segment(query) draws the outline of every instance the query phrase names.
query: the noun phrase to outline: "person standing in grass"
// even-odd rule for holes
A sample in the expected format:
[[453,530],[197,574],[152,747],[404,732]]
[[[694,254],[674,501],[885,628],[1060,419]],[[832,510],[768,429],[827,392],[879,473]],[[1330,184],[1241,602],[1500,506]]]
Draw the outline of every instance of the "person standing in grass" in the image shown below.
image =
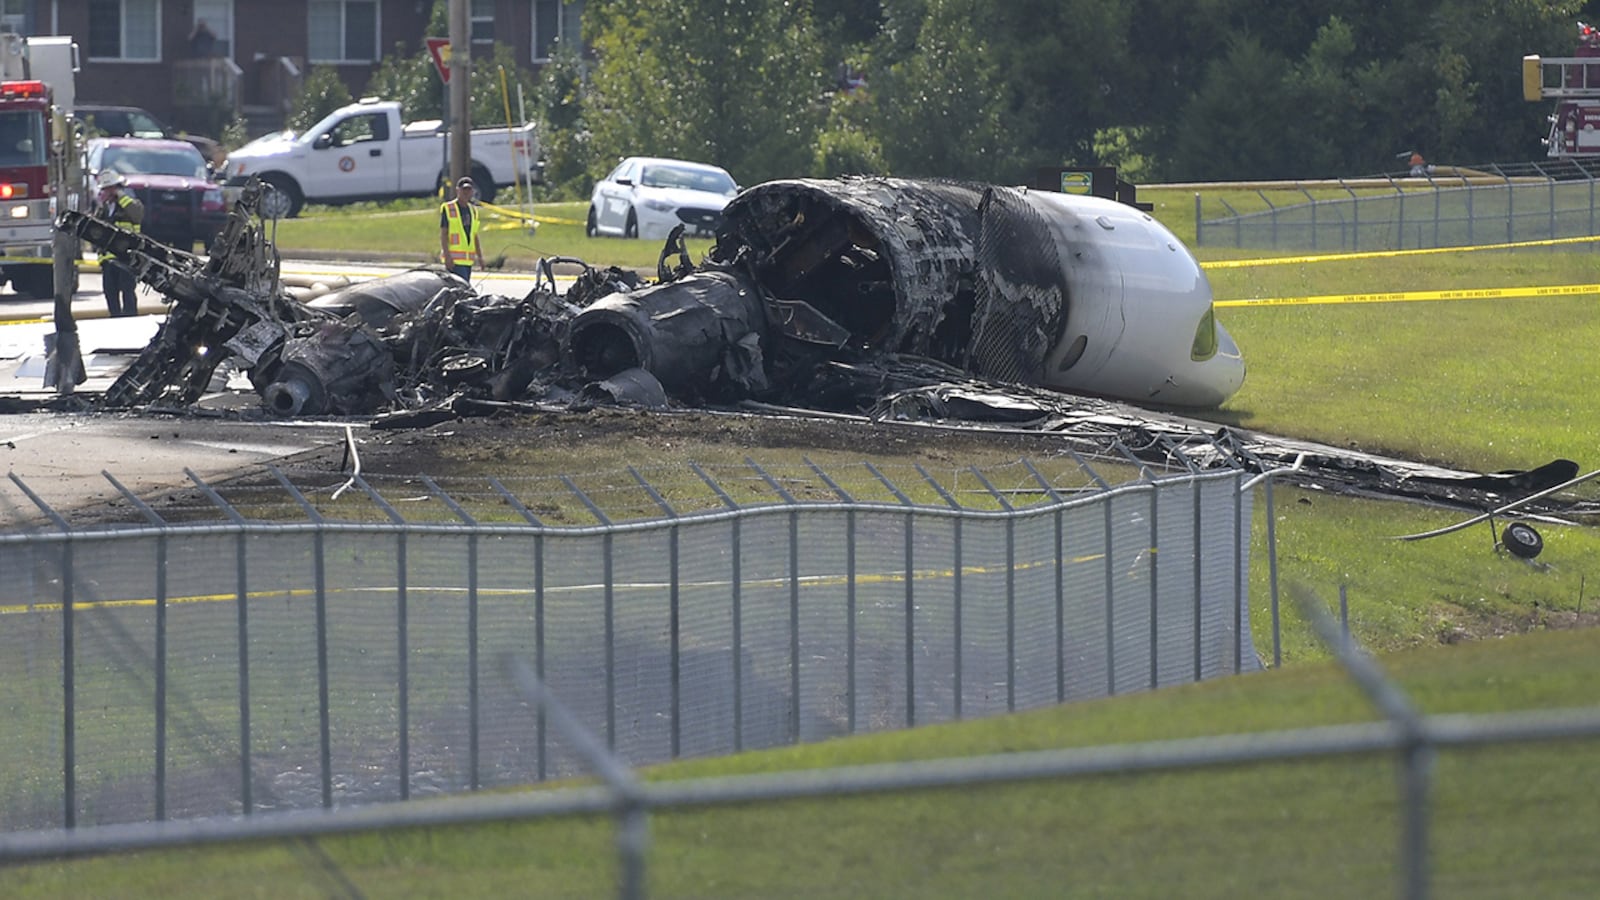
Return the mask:
[[484,263],[479,236],[480,217],[475,216],[471,203],[475,192],[475,185],[469,177],[463,177],[457,182],[455,199],[444,203],[441,208],[440,229],[441,251],[444,262],[451,272],[469,283],[474,262],[481,267]]

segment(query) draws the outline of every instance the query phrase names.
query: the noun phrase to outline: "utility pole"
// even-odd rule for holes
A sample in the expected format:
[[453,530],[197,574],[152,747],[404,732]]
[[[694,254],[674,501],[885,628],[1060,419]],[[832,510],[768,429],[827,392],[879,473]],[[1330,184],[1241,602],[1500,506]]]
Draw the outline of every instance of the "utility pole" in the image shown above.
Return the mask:
[[470,34],[468,14],[469,0],[448,0],[448,35],[450,42],[450,77],[448,88],[449,125],[451,137],[450,153],[451,173],[450,180],[452,196],[454,186],[461,178],[470,174],[471,149],[470,144],[471,121],[469,104],[470,92]]

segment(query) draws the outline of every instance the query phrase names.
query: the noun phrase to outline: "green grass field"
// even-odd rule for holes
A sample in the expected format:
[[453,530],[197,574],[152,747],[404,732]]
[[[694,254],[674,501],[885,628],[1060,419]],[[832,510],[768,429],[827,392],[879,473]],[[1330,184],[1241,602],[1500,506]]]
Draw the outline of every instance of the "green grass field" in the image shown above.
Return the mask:
[[[1151,897],[1230,897],[1245,893],[1297,898],[1392,896],[1397,886],[1396,850],[1400,828],[1392,759],[1348,758],[1172,773],[664,813],[653,817],[648,890],[654,897]],[[535,823],[424,830],[140,855],[72,863],[27,865],[0,871],[0,886],[9,897],[168,897],[469,896],[594,897],[613,892],[615,856],[608,819],[568,818]],[[658,767],[648,777],[674,779],[1168,739],[1371,720],[1368,704],[1330,664],[1317,663],[1223,681],[1013,716]],[[1437,765],[1431,850],[1438,897],[1582,897],[1600,876],[1592,845],[1600,836],[1592,790],[1593,744],[1547,744],[1444,753]],[[1589,702],[1600,667],[1600,632],[1587,629],[1409,652],[1385,660],[1421,708],[1434,713],[1568,707]]]
[[[1257,893],[1275,897],[1375,897],[1396,892],[1399,825],[1391,760],[1311,761],[1214,771],[664,814],[654,818],[649,891],[656,897],[832,896],[1203,897]],[[1219,422],[1481,470],[1525,468],[1564,456],[1588,471],[1600,465],[1590,424],[1600,419],[1600,394],[1589,388],[1600,327],[1596,295],[1551,298],[1230,308],[1218,311],[1251,366],[1244,390],[1208,418]],[[1487,525],[1413,544],[1392,539],[1462,519],[1451,511],[1278,489],[1276,524],[1281,575],[1332,604],[1342,583],[1349,591],[1352,626],[1429,713],[1590,706],[1600,668],[1600,631],[1572,625],[1593,621],[1600,531],[1542,525],[1547,549],[1534,565],[1494,552]],[[167,853],[0,870],[0,893],[9,896],[495,896],[588,897],[614,890],[610,821],[574,819]],[[1285,669],[1214,683],[1015,716],[660,767],[650,777],[679,778],[1265,730],[1372,718],[1371,710],[1327,660],[1296,612],[1284,610]],[[1600,829],[1591,776],[1600,756],[1593,742],[1453,752],[1440,759],[1433,817],[1435,895],[1455,897],[1590,897],[1600,873],[1592,850]],[[1600,253],[1536,249],[1215,270],[1209,275],[1218,300],[1600,282]],[[284,248],[333,246],[428,255],[436,237],[430,207],[376,218],[370,210],[322,211],[279,227]],[[577,204],[542,204],[539,233],[491,232],[484,250],[517,263],[543,255],[574,255],[598,264],[654,265],[654,242],[584,239]],[[1271,655],[1264,510],[1258,502],[1250,597],[1257,650]],[[1183,238],[1193,237],[1193,196],[1144,191],[1159,218]],[[594,471],[601,463],[576,447],[536,465]],[[619,446],[616,459],[649,466]],[[747,448],[721,448],[735,462]]]

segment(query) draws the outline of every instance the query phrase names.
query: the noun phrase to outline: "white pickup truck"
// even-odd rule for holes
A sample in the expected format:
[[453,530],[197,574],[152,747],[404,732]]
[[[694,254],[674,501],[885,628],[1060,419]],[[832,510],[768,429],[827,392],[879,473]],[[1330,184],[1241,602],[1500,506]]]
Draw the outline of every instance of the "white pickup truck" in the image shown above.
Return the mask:
[[[261,214],[271,217],[294,217],[306,202],[337,203],[434,194],[449,174],[444,165],[447,135],[438,119],[404,124],[399,102],[364,101],[338,109],[301,134],[288,131],[264,136],[230,153],[225,164],[226,187],[240,188],[253,174],[276,189],[263,196]],[[498,187],[512,185],[520,168],[523,181],[542,183],[543,168],[533,124],[484,128],[472,131],[470,172],[482,201],[491,202]]]

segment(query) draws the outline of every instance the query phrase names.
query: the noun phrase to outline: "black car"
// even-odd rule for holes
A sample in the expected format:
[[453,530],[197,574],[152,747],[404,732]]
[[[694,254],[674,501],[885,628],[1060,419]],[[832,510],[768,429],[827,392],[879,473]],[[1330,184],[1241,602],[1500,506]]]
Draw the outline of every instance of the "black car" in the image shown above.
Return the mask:
[[143,108],[129,106],[78,104],[74,113],[77,119],[85,123],[92,135],[111,137],[161,138],[186,141],[195,146],[209,164],[217,165],[225,155],[217,141],[201,136],[180,133]]

